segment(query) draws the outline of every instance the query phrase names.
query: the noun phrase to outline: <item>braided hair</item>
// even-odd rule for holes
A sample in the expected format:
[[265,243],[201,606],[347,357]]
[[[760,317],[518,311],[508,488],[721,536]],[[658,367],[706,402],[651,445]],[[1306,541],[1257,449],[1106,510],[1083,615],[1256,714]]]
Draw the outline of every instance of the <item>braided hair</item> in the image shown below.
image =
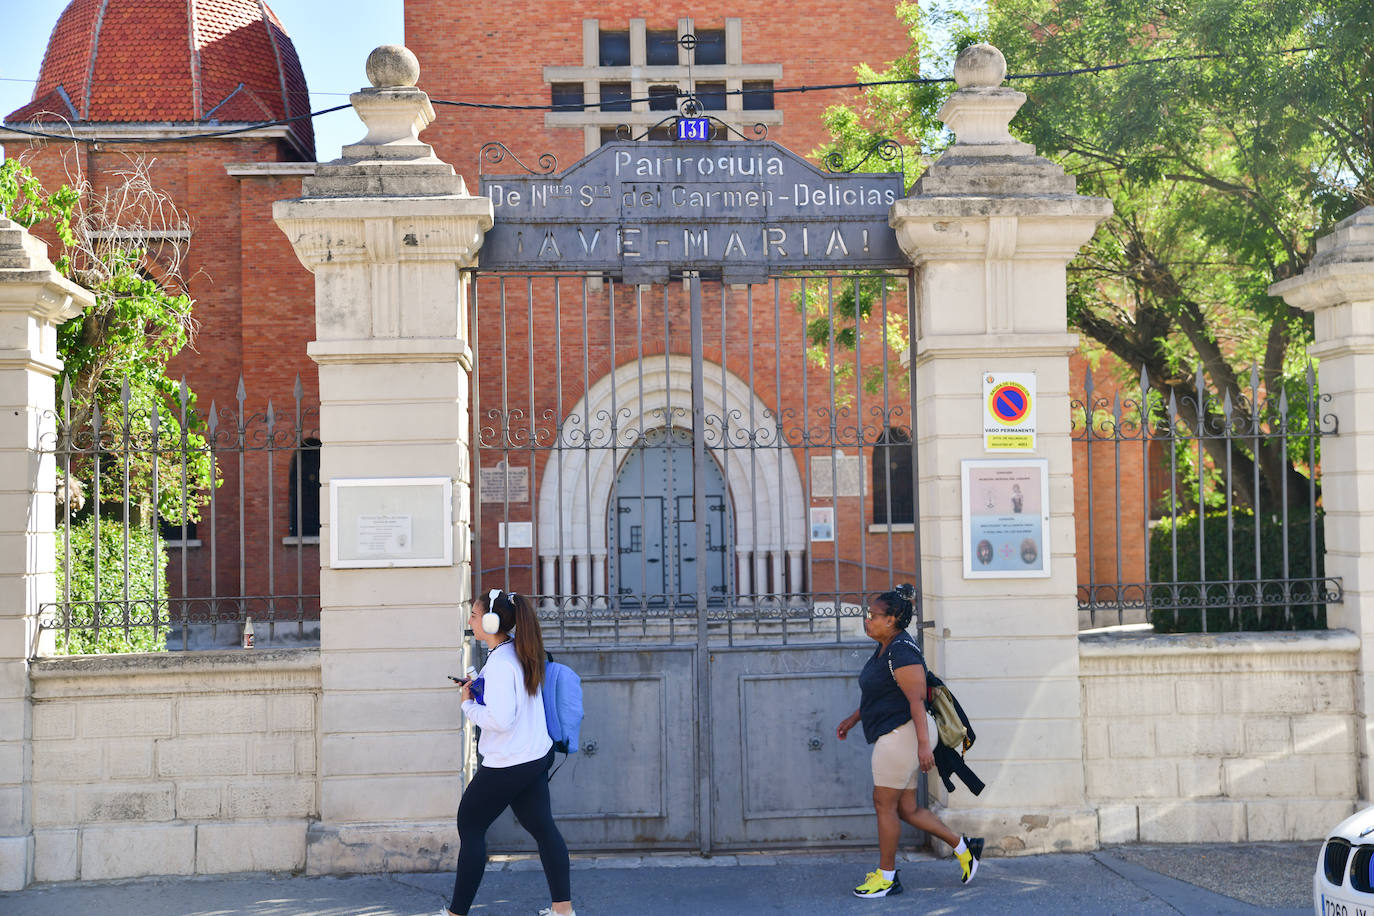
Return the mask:
[[880,594],[878,598],[896,619],[898,629],[904,630],[911,624],[914,614],[915,589],[909,582],[896,585],[893,590]]

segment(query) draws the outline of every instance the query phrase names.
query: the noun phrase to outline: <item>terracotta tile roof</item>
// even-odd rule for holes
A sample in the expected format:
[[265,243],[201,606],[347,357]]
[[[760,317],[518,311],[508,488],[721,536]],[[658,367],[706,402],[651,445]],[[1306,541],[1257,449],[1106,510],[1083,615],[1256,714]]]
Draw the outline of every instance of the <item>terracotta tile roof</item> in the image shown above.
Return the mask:
[[[5,123],[66,119],[100,123],[247,123],[309,114],[308,88],[293,44],[278,19],[262,0],[72,0],[58,19],[48,43],[33,102],[7,115]],[[291,140],[303,158],[314,158],[313,129],[308,117],[290,125]]]

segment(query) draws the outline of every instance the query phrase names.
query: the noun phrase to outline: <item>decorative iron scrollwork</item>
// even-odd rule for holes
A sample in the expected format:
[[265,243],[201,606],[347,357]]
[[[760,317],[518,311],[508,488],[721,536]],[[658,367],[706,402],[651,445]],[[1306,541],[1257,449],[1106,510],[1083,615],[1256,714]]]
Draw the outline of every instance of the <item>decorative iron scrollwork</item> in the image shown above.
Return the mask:
[[507,147],[499,141],[490,141],[482,146],[479,152],[479,161],[485,165],[496,165],[503,162],[507,159],[514,161],[520,168],[531,174],[551,174],[557,170],[557,160],[553,153],[541,153],[538,158],[539,168],[535,169],[528,166]]
[[833,173],[855,173],[875,155],[881,162],[891,165],[896,162],[896,168],[891,170],[905,173],[904,150],[901,144],[891,139],[881,139],[867,150],[862,158],[852,166],[846,167],[844,163],[844,157],[839,151],[832,151],[823,158],[823,169]]

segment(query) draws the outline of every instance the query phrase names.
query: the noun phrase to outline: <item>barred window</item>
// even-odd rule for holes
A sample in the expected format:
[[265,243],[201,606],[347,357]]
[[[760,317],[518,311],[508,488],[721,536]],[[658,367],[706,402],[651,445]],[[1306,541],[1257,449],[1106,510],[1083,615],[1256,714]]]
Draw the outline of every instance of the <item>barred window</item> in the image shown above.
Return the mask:
[[873,452],[872,470],[873,524],[913,524],[915,519],[912,479],[912,447],[909,433],[903,429],[888,427],[880,436]]
[[191,542],[198,539],[196,522],[188,520],[184,525],[164,519],[159,519],[159,537],[165,542]]
[[289,509],[288,532],[291,537],[318,537],[320,532],[320,439],[306,438],[293,456],[289,472]]

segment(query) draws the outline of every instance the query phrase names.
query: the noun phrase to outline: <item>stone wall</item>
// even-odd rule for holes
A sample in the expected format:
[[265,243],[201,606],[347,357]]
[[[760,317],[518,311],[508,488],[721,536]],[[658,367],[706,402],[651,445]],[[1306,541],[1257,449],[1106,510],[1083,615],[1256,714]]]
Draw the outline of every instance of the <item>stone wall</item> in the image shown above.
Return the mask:
[[[307,870],[307,832],[319,822],[318,755],[321,662],[317,650],[300,649],[47,659],[32,664],[34,877],[38,881],[99,880],[154,875]],[[1099,843],[1265,841],[1317,839],[1356,807],[1355,685],[1358,641],[1347,631],[1304,633],[1171,636],[1095,635],[1079,639],[1087,802],[1096,812]],[[349,870],[370,871],[382,866],[359,860]]]
[[320,692],[319,651],[297,649],[46,659],[32,664],[34,877],[38,881],[97,880],[151,875],[300,870],[305,866],[307,825],[318,816],[317,727]]
[[1098,810],[1100,843],[1270,841],[1317,839],[1356,808],[1357,770],[1355,690],[1360,642],[1349,630],[1323,632],[1161,636],[1097,635],[1080,638],[1085,773],[1089,804]]

